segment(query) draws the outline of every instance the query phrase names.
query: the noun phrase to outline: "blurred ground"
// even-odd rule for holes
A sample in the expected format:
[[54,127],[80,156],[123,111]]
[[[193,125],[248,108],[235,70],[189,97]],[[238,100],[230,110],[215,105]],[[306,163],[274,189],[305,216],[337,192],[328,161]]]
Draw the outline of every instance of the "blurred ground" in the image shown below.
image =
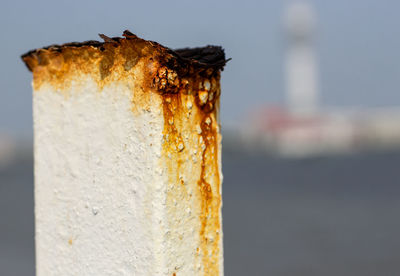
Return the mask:
[[[224,207],[223,211],[225,243],[225,274],[231,276],[237,275],[310,276],[330,275],[353,276],[400,275],[400,222],[398,218],[400,207],[400,153],[375,153],[336,157],[296,160],[292,160],[225,152],[223,156],[224,188]],[[18,160],[12,167],[0,169],[0,275],[34,275],[33,210],[33,186],[32,159],[27,158]]]
[[12,166],[0,168],[0,275],[5,276],[15,276],[34,275],[34,229],[33,206],[33,162],[32,158],[18,158]]

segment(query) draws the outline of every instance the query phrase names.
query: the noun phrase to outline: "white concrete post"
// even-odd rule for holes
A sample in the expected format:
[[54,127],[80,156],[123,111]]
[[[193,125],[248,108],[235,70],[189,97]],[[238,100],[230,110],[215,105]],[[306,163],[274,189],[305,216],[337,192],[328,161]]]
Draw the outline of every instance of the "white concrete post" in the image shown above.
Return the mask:
[[92,41],[53,46],[29,52],[21,57],[33,73],[33,107],[34,113],[36,257],[37,275],[223,275],[222,225],[221,220],[221,141],[218,116],[220,88],[219,81],[221,71],[226,61],[221,47],[210,47],[172,51],[154,42],[143,40],[126,31],[123,38],[109,38],[103,35],[104,43]]

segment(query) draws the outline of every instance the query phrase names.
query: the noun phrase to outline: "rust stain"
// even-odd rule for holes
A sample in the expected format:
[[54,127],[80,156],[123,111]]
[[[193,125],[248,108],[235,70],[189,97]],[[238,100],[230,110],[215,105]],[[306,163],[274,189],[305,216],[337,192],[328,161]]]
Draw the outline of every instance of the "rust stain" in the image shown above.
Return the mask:
[[73,240],[71,239],[69,239],[68,242],[69,245],[72,245],[73,244]]
[[131,70],[142,58],[157,54],[157,50],[153,48],[143,40],[133,40],[123,39],[118,44],[110,42],[105,43],[100,47],[95,47],[91,45],[86,45],[78,47],[71,47],[69,46],[57,48],[57,50],[47,49],[40,49],[28,55],[23,56],[23,59],[27,65],[33,72],[33,84],[35,90],[39,90],[43,84],[50,84],[57,90],[62,91],[67,89],[74,85],[81,85],[80,80],[85,81],[84,76],[90,76],[100,89],[109,84],[116,81],[126,82],[134,77]]
[[[92,41],[88,41],[80,43],[69,43],[61,45],[53,45],[38,49],[32,50],[21,56],[28,69],[33,72],[34,82],[34,89],[37,90],[45,83],[49,83],[56,88],[60,90],[64,90],[73,84],[76,85],[76,81],[82,78],[82,75],[90,75],[97,84],[101,87],[115,81],[128,80],[133,78],[131,70],[143,59],[157,61],[166,64],[169,68],[174,67],[179,69],[179,74],[198,73],[209,70],[222,70],[227,61],[221,47],[215,46],[209,46],[201,48],[185,49],[172,50],[155,42],[142,39],[128,31],[124,31],[123,38],[114,37],[110,38],[104,35],[99,36],[105,40],[104,42]],[[147,66],[146,70],[152,73],[156,67],[151,61]],[[161,82],[159,88],[163,90]],[[171,87],[170,83],[167,87]]]
[[[220,72],[227,61],[221,48],[213,46],[173,51],[157,43],[141,39],[126,30],[123,38],[110,38],[103,35],[104,43],[93,41],[52,46],[32,51],[22,56],[27,66],[33,73],[33,85],[35,90],[39,90],[42,85],[52,85],[56,91],[64,92],[86,83],[88,79],[83,76],[89,76],[101,91],[104,87],[113,83],[124,85],[135,91],[132,96],[132,111],[135,113],[141,110],[150,111],[154,106],[154,102],[160,102],[164,119],[162,163],[167,169],[169,183],[168,186],[167,205],[169,209],[171,229],[178,229],[170,235],[183,244],[191,233],[180,233],[179,229],[183,229],[190,219],[195,217],[198,222],[197,232],[199,245],[194,244],[191,253],[196,256],[197,263],[202,269],[203,275],[219,275],[220,261],[222,253],[221,244],[221,213],[220,145],[219,118]],[[182,214],[182,208],[187,208],[188,218],[181,218],[173,213]]]
[[[206,72],[204,75],[196,74],[185,76],[180,80],[176,80],[176,76],[173,70],[167,70],[161,66],[154,82],[156,87],[161,92],[164,118],[164,136],[163,147],[165,164],[167,164],[170,184],[170,206],[177,203],[172,201],[178,199],[185,202],[191,202],[191,195],[188,190],[175,184],[185,182],[178,176],[197,172],[191,172],[186,168],[182,168],[183,164],[192,158],[199,158],[198,165],[192,170],[199,170],[198,177],[194,184],[200,210],[199,217],[199,236],[200,246],[194,249],[194,253],[198,256],[204,275],[219,275],[221,252],[221,242],[220,238],[221,224],[220,212],[221,208],[219,149],[220,137],[218,125],[218,111],[220,90],[219,81],[219,70]],[[190,133],[194,140],[185,140],[182,136],[185,131]],[[179,221],[173,221],[174,225],[185,222]],[[198,149],[196,154],[190,153],[194,149]]]

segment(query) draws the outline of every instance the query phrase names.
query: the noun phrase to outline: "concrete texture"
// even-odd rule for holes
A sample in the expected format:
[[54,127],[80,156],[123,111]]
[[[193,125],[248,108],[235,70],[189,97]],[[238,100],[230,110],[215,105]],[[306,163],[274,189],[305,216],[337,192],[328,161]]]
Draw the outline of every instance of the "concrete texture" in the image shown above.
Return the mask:
[[[187,146],[164,154],[163,145],[168,143],[164,138],[165,117],[162,99],[157,93],[147,91],[151,98],[145,107],[141,102],[133,103],[137,111],[132,112],[132,94],[140,93],[117,82],[99,90],[90,77],[79,86],[60,92],[45,84],[34,93],[36,250],[37,275],[218,275],[223,273],[221,251],[213,251],[221,247],[222,233],[218,216],[218,225],[204,225],[203,217],[208,210],[203,208],[202,191],[198,182],[202,168],[206,163],[206,175],[213,190],[219,185],[211,175],[220,174],[219,167],[207,161],[202,153],[203,141],[196,129],[202,122],[195,117],[186,117],[186,111],[181,123],[178,115],[172,118],[175,125],[179,124],[178,133],[182,133],[181,144]],[[207,151],[207,157],[219,161],[218,152],[216,147],[214,152]],[[192,97],[188,96],[191,107],[194,115],[197,108]],[[203,245],[202,235],[211,241]],[[214,270],[208,260],[218,266],[218,270]]]

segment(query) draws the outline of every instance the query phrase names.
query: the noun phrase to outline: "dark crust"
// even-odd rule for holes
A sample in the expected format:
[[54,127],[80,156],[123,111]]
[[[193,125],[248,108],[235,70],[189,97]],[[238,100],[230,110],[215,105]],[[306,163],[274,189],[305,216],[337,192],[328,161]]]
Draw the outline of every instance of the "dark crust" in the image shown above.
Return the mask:
[[21,56],[22,59],[25,63],[30,71],[32,70],[24,60],[28,57],[34,57],[42,50],[48,50],[56,52],[60,52],[65,48],[70,48],[68,47],[77,48],[87,46],[98,48],[103,51],[105,43],[119,43],[120,40],[127,39],[132,39],[144,41],[159,49],[175,58],[177,63],[183,65],[191,65],[196,67],[209,68],[219,70],[223,70],[224,65],[231,59],[226,59],[223,47],[209,45],[204,47],[192,48],[185,48],[173,50],[158,43],[153,41],[149,41],[139,38],[128,30],[123,33],[124,38],[118,37],[113,37],[111,38],[103,34],[98,35],[105,41],[103,42],[92,40],[81,42],[71,42],[60,45],[56,44],[41,48],[29,51]]

